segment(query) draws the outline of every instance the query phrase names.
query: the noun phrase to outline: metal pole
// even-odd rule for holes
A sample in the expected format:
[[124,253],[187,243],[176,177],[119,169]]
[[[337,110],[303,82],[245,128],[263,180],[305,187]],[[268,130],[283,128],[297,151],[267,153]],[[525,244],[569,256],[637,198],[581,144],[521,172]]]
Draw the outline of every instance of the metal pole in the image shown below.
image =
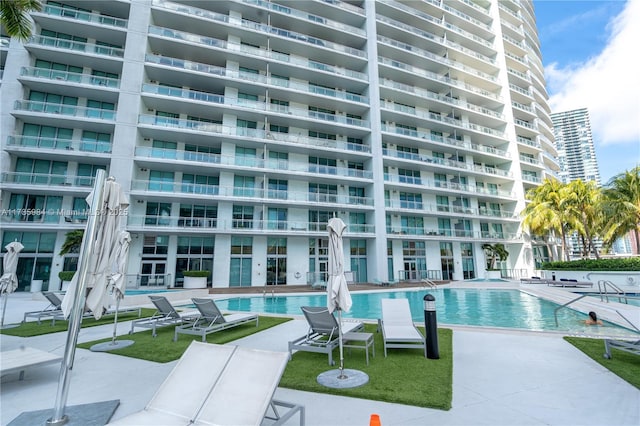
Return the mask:
[[4,325],[4,320],[5,316],[6,308],[8,297],[8,292],[5,292],[4,295],[3,309],[2,316],[0,323],[0,327],[1,329]]
[[120,299],[119,297],[116,297],[116,308],[114,321],[114,325],[112,341],[111,345],[115,345],[117,334],[118,313],[119,309]]
[[340,364],[340,373],[338,377],[338,379],[344,379],[349,378],[344,374],[343,357],[343,346],[342,335],[341,312],[341,308],[338,308],[338,322],[339,338],[339,342]]
[[98,215],[102,214],[105,177],[105,170],[97,169],[93,194],[90,208],[91,208],[82,242],[79,258],[78,281],[69,320],[67,339],[63,359],[61,366],[53,416],[46,421],[47,425],[63,425],[69,420],[64,411],[68,395],[68,386],[70,378],[70,373],[73,367],[76,346],[81,325],[86,295],[86,280],[89,267],[89,261],[93,254]]

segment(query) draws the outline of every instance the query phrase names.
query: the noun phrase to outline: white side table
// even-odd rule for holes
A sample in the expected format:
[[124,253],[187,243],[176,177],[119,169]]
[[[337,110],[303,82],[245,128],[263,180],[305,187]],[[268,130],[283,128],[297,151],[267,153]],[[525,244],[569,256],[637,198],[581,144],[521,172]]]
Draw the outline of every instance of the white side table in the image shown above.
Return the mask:
[[350,332],[343,334],[342,339],[344,348],[351,348],[364,349],[366,354],[366,360],[367,366],[369,363],[369,348],[372,347],[372,355],[375,356],[374,338],[372,333],[356,332]]

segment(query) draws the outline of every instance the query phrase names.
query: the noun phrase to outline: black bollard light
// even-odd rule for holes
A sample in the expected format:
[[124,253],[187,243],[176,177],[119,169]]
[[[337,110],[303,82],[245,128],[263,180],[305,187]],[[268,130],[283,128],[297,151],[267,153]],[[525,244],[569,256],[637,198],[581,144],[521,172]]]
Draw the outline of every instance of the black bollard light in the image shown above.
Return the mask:
[[423,299],[424,303],[425,330],[426,334],[426,356],[430,359],[439,359],[436,310],[435,297],[430,294],[426,294]]

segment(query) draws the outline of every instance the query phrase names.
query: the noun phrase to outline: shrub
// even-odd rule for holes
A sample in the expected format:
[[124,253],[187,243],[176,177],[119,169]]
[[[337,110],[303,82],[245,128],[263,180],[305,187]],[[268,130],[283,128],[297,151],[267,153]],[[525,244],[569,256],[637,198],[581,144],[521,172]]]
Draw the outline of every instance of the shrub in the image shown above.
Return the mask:
[[186,277],[209,277],[210,273],[209,271],[193,270],[191,271],[183,271],[183,275]]
[[76,272],[77,271],[60,271],[58,275],[61,280],[64,281],[71,281]]
[[546,262],[542,264],[541,269],[548,270],[575,270],[580,271],[584,270],[617,271],[640,271],[640,258],[636,257],[634,258],[621,258],[599,259],[583,259],[566,262]]

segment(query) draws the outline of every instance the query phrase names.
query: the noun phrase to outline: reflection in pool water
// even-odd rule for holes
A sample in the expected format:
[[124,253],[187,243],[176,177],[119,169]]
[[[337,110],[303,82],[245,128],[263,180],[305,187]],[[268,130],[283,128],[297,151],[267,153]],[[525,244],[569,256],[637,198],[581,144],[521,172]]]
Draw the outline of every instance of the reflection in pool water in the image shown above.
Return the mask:
[[[631,331],[610,323],[605,323],[605,327],[587,326],[583,322],[588,316],[572,309],[561,309],[558,313],[558,327],[555,323],[554,311],[560,305],[517,290],[489,289],[440,289],[360,293],[352,293],[353,303],[351,311],[343,313],[343,317],[376,320],[380,317],[380,299],[385,298],[408,298],[414,321],[418,323],[424,323],[423,296],[428,293],[435,297],[438,325],[459,325],[521,329],[537,331],[560,331],[566,333],[615,336],[628,335]],[[326,306],[326,296],[323,292],[310,295],[287,296],[279,295],[242,298],[238,297],[215,301],[220,308],[232,311],[246,311],[262,313],[301,315],[300,306]]]

